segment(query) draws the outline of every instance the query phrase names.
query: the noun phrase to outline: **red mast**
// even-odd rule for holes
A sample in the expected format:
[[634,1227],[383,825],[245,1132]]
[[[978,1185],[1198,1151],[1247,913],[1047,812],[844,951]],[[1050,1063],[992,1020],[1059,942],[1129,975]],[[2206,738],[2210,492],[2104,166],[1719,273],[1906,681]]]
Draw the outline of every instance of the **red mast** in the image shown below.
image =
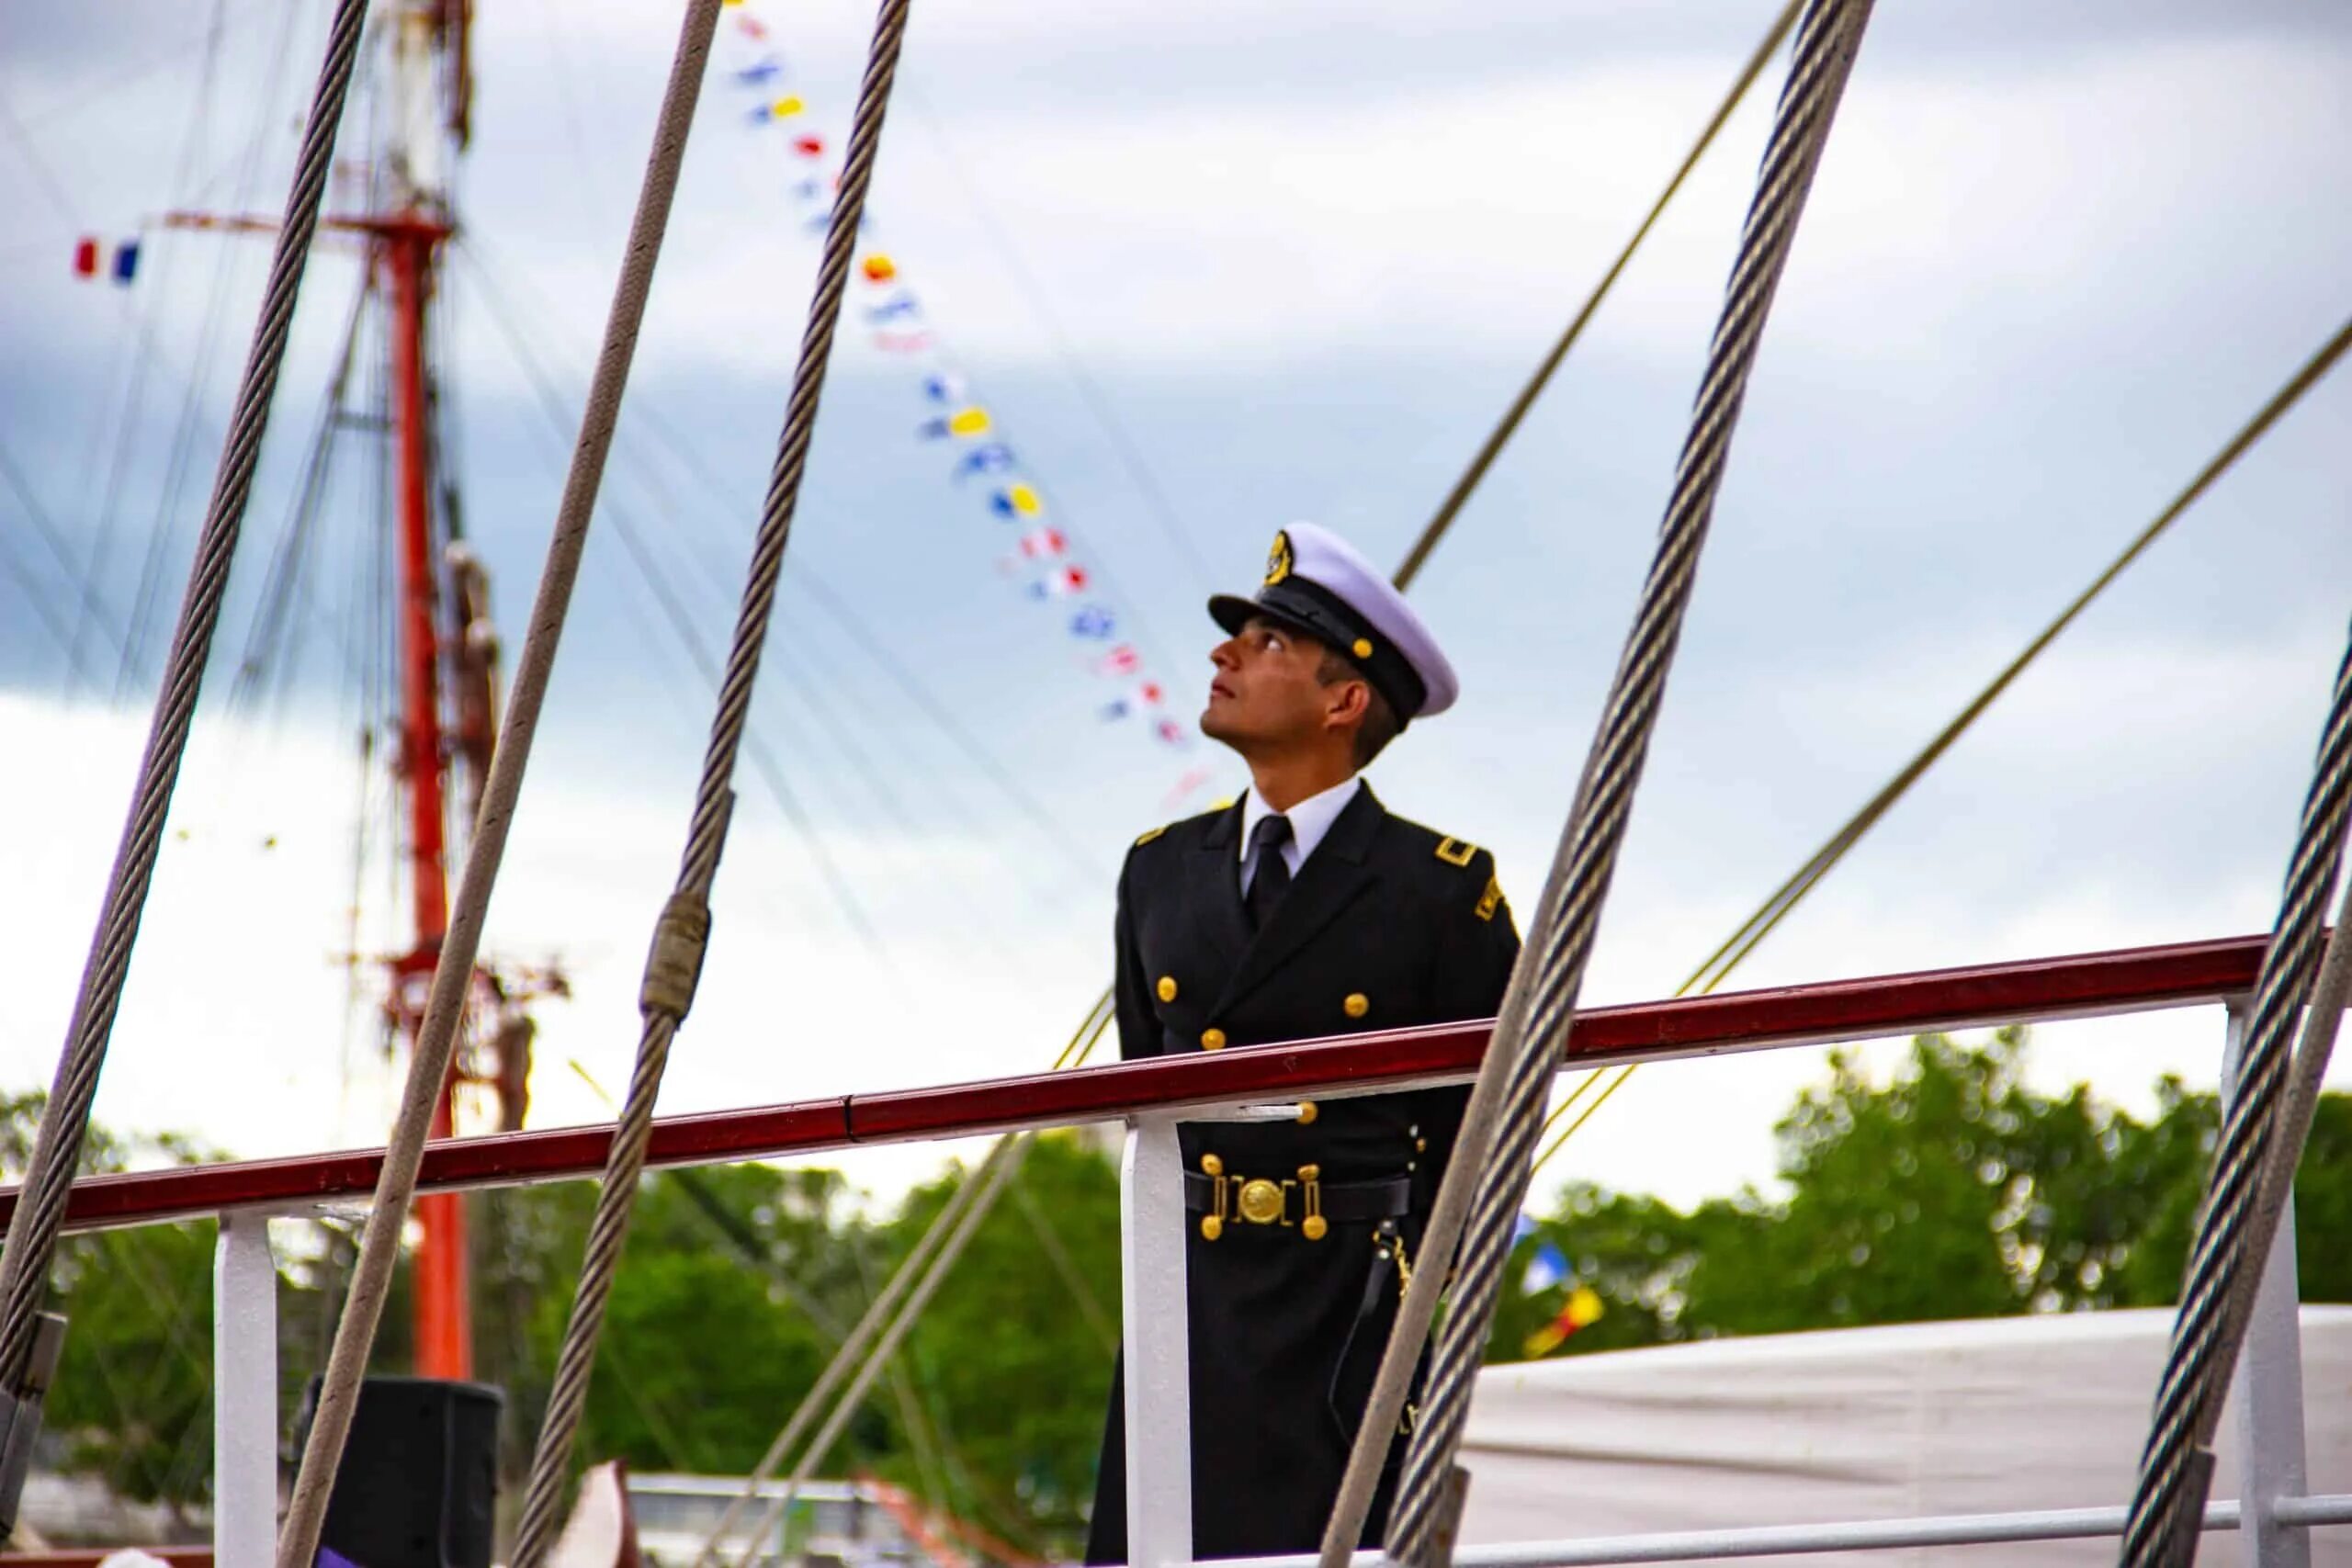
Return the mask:
[[[399,774],[406,806],[413,946],[393,964],[393,1015],[413,1052],[422,1022],[422,998],[440,953],[447,921],[446,781],[448,766],[442,714],[441,660],[454,629],[439,572],[432,495],[433,451],[426,378],[427,321],[443,243],[450,233],[442,170],[448,145],[464,121],[462,77],[447,62],[463,58],[464,6],[443,0],[406,0],[393,23],[393,138],[374,188],[394,210],[373,220],[375,257],[390,302],[389,338],[397,460],[396,509],[401,604],[398,619],[402,726]],[[422,1198],[415,1206],[421,1231],[413,1280],[415,1371],[429,1378],[469,1379],[473,1375],[465,1201],[459,1194]],[[456,1073],[441,1086],[432,1127],[435,1138],[454,1135]]]
[[[445,758],[440,682],[445,597],[436,573],[425,372],[426,313],[446,229],[414,209],[378,226],[378,257],[390,300],[391,389],[395,403],[400,587],[399,650],[403,710],[400,775],[407,807],[413,947],[395,966],[399,1024],[413,1050],[423,1018],[415,993],[430,979],[447,928]],[[415,1206],[421,1231],[413,1278],[415,1363],[421,1376],[469,1380],[472,1374],[464,1199],[458,1194],[421,1198]],[[455,1064],[442,1088],[431,1131],[436,1138],[454,1134]]]

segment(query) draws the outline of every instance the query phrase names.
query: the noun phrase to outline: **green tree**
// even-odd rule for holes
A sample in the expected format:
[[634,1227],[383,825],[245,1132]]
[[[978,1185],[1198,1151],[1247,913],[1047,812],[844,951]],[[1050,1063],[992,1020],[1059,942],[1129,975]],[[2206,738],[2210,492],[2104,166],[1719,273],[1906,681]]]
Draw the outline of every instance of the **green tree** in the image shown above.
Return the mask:
[[[208,1221],[64,1236],[54,1257],[51,1306],[69,1317],[62,1355],[44,1412],[45,1429],[62,1439],[66,1468],[100,1477],[117,1494],[141,1503],[161,1503],[181,1517],[209,1495],[210,1473],[210,1268],[216,1225]],[[79,1168],[85,1175],[163,1163],[195,1163],[208,1154],[190,1141],[168,1134],[130,1138],[93,1124],[85,1141]],[[46,1096],[33,1092],[0,1101],[0,1169],[11,1183],[22,1179]]]
[[[1570,1262],[1570,1280],[1506,1303],[1488,1346],[1492,1359],[1520,1359],[1532,1331],[1553,1319],[1572,1286],[1587,1284],[1603,1298],[1604,1316],[1566,1343],[1572,1352],[1721,1336],[2045,1311],[2168,1304],[2176,1298],[2219,1124],[2217,1103],[2169,1078],[2158,1084],[2158,1114],[2144,1122],[2076,1088],[2063,1096],[2043,1095],[2022,1083],[2027,1037],[2013,1028],[1973,1047],[1937,1034],[1918,1037],[1905,1069],[1884,1087],[1869,1083],[1849,1055],[1832,1054],[1829,1082],[1802,1093],[1777,1127],[1782,1190],[1706,1201],[1687,1214],[1657,1201],[1577,1184],[1521,1247],[1521,1266],[1547,1240]],[[2352,1299],[2352,1096],[2324,1096],[2297,1180],[2299,1258],[2304,1300]]]
[[[959,1516],[981,1522],[1027,1549],[1074,1556],[1091,1499],[1117,1334],[1120,1265],[1116,1171],[1098,1148],[1069,1134],[1035,1139],[1020,1170],[975,1232],[953,1275],[909,1337],[906,1352],[921,1403],[935,1423],[949,1502]],[[903,1257],[967,1172],[960,1170],[911,1194],[888,1234],[891,1260]],[[898,1479],[917,1483],[916,1455],[904,1455],[881,1468]]]

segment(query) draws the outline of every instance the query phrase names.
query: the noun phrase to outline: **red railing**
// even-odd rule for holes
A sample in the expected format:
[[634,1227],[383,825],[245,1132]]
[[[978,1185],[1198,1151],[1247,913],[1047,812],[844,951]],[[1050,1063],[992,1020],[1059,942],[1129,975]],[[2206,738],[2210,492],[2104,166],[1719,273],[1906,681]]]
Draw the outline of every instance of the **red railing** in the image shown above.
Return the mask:
[[[1284,1100],[1412,1080],[1463,1078],[1474,1074],[1490,1026],[1483,1021],[1124,1063],[1069,1071],[659,1119],[648,1157],[653,1166],[709,1163],[1106,1120],[1133,1112],[1264,1099]],[[1577,1067],[2214,1002],[2252,988],[2267,937],[2251,936],[1596,1009],[1578,1015],[1566,1060]],[[375,1188],[383,1151],[369,1149],[86,1178],[73,1186],[66,1226],[84,1231],[181,1218],[232,1208],[365,1200]],[[612,1130],[610,1123],[439,1142],[427,1147],[420,1178],[425,1190],[495,1186],[592,1175],[602,1169]],[[16,1203],[14,1189],[0,1190],[0,1225]]]

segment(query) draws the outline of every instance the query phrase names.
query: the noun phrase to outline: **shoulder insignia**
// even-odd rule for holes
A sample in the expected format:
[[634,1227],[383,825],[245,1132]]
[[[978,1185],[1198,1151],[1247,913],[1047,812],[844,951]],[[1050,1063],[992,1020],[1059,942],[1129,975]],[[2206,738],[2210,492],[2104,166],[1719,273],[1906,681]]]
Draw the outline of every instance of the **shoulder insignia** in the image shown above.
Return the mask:
[[1490,874],[1488,884],[1475,908],[1476,916],[1483,921],[1491,921],[1497,910],[1503,901],[1503,893],[1498,878]]
[[1441,840],[1434,852],[1437,858],[1448,864],[1458,867],[1467,866],[1477,852],[1477,846],[1445,836]]
[[1136,839],[1135,845],[1138,847],[1149,843],[1168,831],[1167,826],[1159,826],[1146,831]]

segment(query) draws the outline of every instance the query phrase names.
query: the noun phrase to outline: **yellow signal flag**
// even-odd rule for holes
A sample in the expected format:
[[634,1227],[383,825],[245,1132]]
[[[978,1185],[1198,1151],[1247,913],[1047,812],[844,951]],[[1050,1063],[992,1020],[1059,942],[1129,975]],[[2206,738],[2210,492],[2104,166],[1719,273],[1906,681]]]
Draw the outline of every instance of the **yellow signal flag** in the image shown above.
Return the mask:
[[972,436],[987,433],[991,427],[990,417],[985,410],[976,406],[964,409],[950,416],[947,425],[950,434],[958,436]]
[[[1037,516],[1043,510],[1042,501],[1035,490],[1024,482],[1017,482],[1008,487],[1006,498],[1015,513],[1023,518]],[[957,434],[965,434],[958,429]]]
[[1591,1287],[1579,1285],[1569,1296],[1563,1315],[1573,1327],[1579,1329],[1599,1321],[1604,1314],[1605,1307],[1602,1298]]
[[787,96],[775,101],[770,107],[771,117],[777,118],[790,118],[805,111],[805,102],[797,96]]
[[1529,1335],[1522,1344],[1522,1353],[1529,1359],[1544,1358],[1577,1331],[1600,1320],[1605,1314],[1605,1303],[1600,1294],[1589,1286],[1578,1285],[1569,1295],[1561,1311],[1553,1321]]

